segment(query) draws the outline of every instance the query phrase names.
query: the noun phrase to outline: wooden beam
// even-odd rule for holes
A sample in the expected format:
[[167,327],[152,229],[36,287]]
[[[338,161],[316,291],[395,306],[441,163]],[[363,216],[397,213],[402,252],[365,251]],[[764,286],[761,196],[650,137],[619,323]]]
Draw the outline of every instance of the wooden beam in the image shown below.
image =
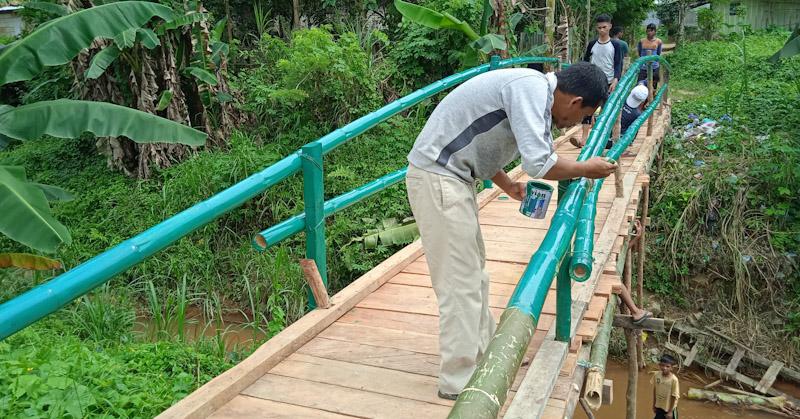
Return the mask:
[[314,299],[318,308],[322,309],[326,309],[330,308],[330,302],[327,290],[314,259],[300,259],[300,264],[304,274],[304,277],[312,292]]
[[730,360],[724,371],[724,377],[726,378],[734,376],[738,367],[738,365],[742,358],[745,354],[745,350],[741,348],[738,348]]
[[614,318],[613,327],[620,327],[628,329],[645,330],[659,332],[665,332],[666,330],[664,326],[664,319],[660,318],[650,318],[637,325],[633,323],[633,317],[629,315],[616,314]]
[[758,392],[765,393],[772,385],[776,379],[778,374],[781,370],[783,366],[783,362],[777,361],[773,361],[769,368],[764,375],[758,384],[755,389]]
[[602,405],[611,405],[613,402],[613,380],[609,379],[604,379],[603,383],[602,392]]

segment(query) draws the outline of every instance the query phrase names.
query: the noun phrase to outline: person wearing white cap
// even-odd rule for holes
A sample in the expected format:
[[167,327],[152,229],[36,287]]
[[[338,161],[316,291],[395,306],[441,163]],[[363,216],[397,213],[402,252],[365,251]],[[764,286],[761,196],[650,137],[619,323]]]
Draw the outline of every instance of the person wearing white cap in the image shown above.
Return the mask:
[[648,97],[649,92],[646,86],[638,84],[632,90],[626,100],[621,112],[621,134],[625,133],[630,125],[643,113],[643,104]]

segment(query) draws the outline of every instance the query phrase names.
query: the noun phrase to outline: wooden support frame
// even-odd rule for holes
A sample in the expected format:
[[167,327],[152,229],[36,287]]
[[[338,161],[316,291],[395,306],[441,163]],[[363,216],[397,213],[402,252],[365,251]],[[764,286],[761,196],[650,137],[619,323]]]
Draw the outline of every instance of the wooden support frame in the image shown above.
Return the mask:
[[639,325],[633,324],[633,317],[630,315],[619,314],[615,316],[613,326],[616,327],[620,327],[633,330],[643,330],[659,332],[665,332],[664,319],[660,318],[653,318],[647,319]]
[[314,259],[300,259],[300,265],[303,271],[305,279],[309,287],[318,308],[325,309],[330,308],[330,302],[327,290]]

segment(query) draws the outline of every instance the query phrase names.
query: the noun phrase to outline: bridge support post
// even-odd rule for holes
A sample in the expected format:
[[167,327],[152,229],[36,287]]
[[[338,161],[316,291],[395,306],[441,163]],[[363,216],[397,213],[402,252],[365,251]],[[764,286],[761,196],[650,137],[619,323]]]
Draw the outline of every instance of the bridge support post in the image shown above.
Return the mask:
[[[648,106],[652,101],[654,97],[653,86],[653,70],[652,63],[647,63],[647,69],[648,91]],[[648,120],[646,136],[652,136],[652,131],[653,119],[656,117],[652,113]]]
[[571,282],[570,271],[572,258],[568,250],[562,261],[557,275],[556,304],[556,340],[566,342],[570,342],[571,318]]
[[[321,143],[313,142],[301,147],[301,165],[303,176],[303,189],[306,241],[306,258],[314,260],[316,264],[324,285],[327,287],[327,270],[324,213],[323,209],[324,203],[323,168],[323,148]],[[309,288],[308,297],[308,306],[311,311],[317,307],[317,301]]]

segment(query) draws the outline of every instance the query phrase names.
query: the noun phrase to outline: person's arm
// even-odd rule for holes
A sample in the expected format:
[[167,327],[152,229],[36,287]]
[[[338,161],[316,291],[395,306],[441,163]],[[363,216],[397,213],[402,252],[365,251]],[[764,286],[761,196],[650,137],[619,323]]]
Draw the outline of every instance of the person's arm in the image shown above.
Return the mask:
[[591,50],[595,42],[595,40],[591,40],[587,45],[583,59],[583,61],[590,62],[591,56],[592,55]]
[[661,41],[659,39],[656,52],[656,55],[661,55],[662,51],[662,45],[663,45]]
[[656,412],[656,388],[654,380],[656,378],[653,376],[650,381],[651,381],[651,385],[653,386],[653,396],[652,401],[653,399],[652,405],[652,409],[655,414]]
[[637,44],[637,53],[640,58],[642,55],[643,50],[642,41],[640,40]]
[[623,65],[624,57],[621,43],[617,41],[612,41],[614,48],[614,82],[613,80],[614,86],[621,77]]
[[583,177],[594,179],[606,177],[615,172],[616,164],[608,162],[604,157],[594,157],[584,161],[576,161],[565,159],[558,159],[555,164],[542,178],[549,180],[562,180]]
[[677,402],[680,397],[679,383],[676,376],[672,384],[672,390],[669,401],[669,408],[668,413],[674,417],[674,409],[676,408]]

